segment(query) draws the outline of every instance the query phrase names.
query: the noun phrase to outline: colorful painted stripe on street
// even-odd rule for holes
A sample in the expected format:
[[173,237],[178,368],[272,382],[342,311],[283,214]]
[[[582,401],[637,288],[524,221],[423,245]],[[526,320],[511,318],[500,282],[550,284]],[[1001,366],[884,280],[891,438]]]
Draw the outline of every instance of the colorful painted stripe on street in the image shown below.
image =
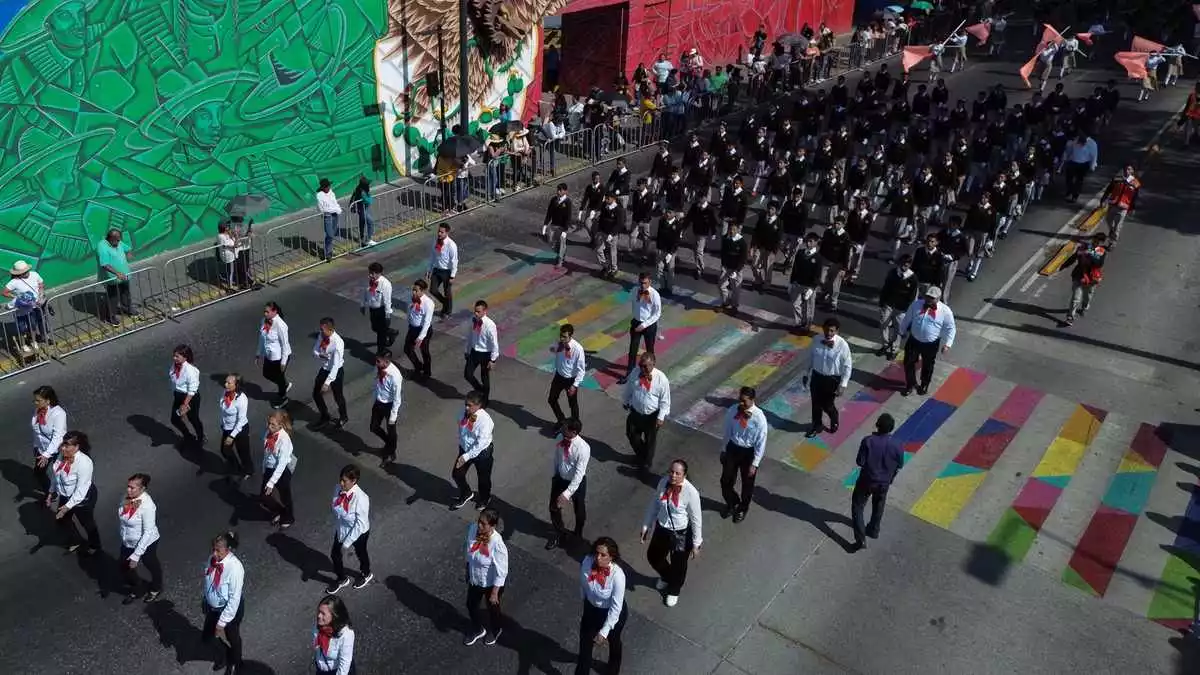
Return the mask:
[[1062,576],[1065,583],[1098,596],[1104,596],[1139,517],[1148,500],[1158,472],[1167,451],[1166,443],[1158,436],[1156,426],[1141,424],[1110,483],[1100,504],[1084,533],[1076,545],[1074,553]]
[[987,542],[990,547],[1002,553],[1012,562],[1023,561],[1048,516],[1075,473],[1086,451],[1097,435],[1108,412],[1080,403],[1060,430],[1057,437],[1053,440],[1012,504],[1006,511],[989,536]]
[[812,339],[807,336],[788,335],[772,344],[753,361],[741,367],[712,392],[702,398],[681,414],[672,418],[678,423],[697,429],[701,428],[710,421],[723,414],[726,408],[737,400],[739,389],[744,386],[757,387],[790,363],[807,348]]
[[718,339],[711,343],[691,360],[686,366],[671,374],[670,378],[673,390],[681,390],[686,385],[707,372],[711,371],[744,343],[760,334],[748,325],[742,324],[735,329],[724,334]]
[[[669,353],[689,338],[713,324],[721,316],[715,312],[690,310],[679,307],[677,311],[673,303],[664,312],[664,317],[660,322],[658,335],[654,350],[661,360],[665,360],[663,355]],[[598,369],[593,373],[601,388],[607,390],[624,373],[628,359],[628,352],[613,361],[610,368],[604,370]],[[595,349],[599,351],[612,346],[622,338],[628,338],[628,330],[605,346],[599,346],[601,341],[597,340]]]
[[874,416],[878,411],[904,384],[904,372],[901,364],[892,362],[864,388],[853,395],[841,406],[839,428],[836,433],[825,434],[811,439],[804,439],[792,449],[786,460],[790,466],[808,472],[813,472],[865,422]]
[[966,506],[989,472],[1043,399],[1044,393],[1022,386],[1016,386],[987,421],[983,423],[912,507],[910,514],[947,529]]
[[622,288],[606,295],[601,298],[554,321],[509,345],[505,350],[505,355],[528,362],[533,354],[546,348],[558,338],[559,328],[562,324],[573,324],[578,334],[582,334],[581,328],[586,324],[599,318],[608,312],[629,302],[631,295],[631,288]]
[[1200,594],[1200,484],[1192,486],[1188,504],[1178,526],[1174,542],[1168,549],[1168,557],[1151,601],[1147,617],[1172,629],[1182,629],[1187,627],[1196,616],[1196,599]]

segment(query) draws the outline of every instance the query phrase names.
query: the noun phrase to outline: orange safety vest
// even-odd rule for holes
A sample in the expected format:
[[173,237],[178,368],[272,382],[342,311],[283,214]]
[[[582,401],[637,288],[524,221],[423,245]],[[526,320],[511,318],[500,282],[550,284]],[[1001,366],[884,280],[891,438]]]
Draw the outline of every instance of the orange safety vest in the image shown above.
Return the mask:
[[1197,101],[1197,95],[1194,90],[1188,97],[1186,111],[1186,115],[1189,119],[1200,120],[1200,102]]
[[1135,178],[1132,184],[1121,178],[1114,181],[1110,196],[1110,204],[1126,210],[1130,208],[1137,191],[1141,186],[1140,181]]

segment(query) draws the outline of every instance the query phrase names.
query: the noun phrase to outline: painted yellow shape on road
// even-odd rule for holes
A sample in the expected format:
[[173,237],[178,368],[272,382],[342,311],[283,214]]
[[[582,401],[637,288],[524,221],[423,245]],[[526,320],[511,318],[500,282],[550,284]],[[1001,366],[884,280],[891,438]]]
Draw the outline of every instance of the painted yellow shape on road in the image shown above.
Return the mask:
[[1036,477],[1063,476],[1072,476],[1081,461],[1087,446],[1083,443],[1059,436],[1053,441],[1032,474]]
[[910,513],[921,519],[944,528],[949,528],[987,476],[987,472],[982,471],[975,473],[937,478],[913,506]]

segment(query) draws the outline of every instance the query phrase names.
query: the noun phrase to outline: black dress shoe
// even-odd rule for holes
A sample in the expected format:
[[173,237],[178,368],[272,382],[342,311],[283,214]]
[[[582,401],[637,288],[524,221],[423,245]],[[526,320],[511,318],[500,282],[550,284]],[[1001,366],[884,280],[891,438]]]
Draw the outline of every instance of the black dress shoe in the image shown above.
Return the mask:
[[928,391],[928,385],[918,385],[916,388],[917,393],[922,396],[926,395]]
[[905,397],[910,396],[913,391],[912,387],[907,387],[901,391],[901,395]]
[[839,429],[839,425],[838,423],[834,423],[827,429],[831,433],[837,433]]
[[818,436],[822,431],[824,427],[818,426],[813,426],[806,432],[805,437],[810,439]]
[[547,541],[545,545],[545,550],[553,550],[562,546],[562,542],[560,536],[555,536]]
[[745,510],[739,510],[734,514],[732,519],[734,523],[739,523],[743,521],[747,515]]

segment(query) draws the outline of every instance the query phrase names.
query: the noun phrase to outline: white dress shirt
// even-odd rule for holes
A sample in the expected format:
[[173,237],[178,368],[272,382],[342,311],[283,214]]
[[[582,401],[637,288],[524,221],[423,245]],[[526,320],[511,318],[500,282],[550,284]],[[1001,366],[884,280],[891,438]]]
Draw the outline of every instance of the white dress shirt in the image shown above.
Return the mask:
[[572,380],[572,386],[580,387],[586,373],[586,363],[584,351],[580,343],[572,338],[566,346],[557,342],[551,347],[551,351],[556,353],[555,364],[555,371],[560,376]]
[[353,659],[355,636],[353,629],[349,626],[344,626],[341,631],[331,636],[329,641],[328,652],[323,652],[318,645],[318,630],[315,626],[312,633],[315,666],[318,672],[340,675],[349,675]]
[[401,404],[401,390],[403,378],[395,363],[389,363],[388,367],[380,372],[377,367],[374,388],[374,400],[379,403],[391,405],[388,419],[388,424],[396,424]]
[[494,321],[486,315],[481,318],[473,317],[471,329],[468,333],[466,339],[466,353],[479,352],[488,353],[492,362],[497,361],[499,356],[498,339],[498,330]]
[[645,289],[638,288],[633,300],[633,319],[638,322],[638,327],[643,330],[647,329],[657,323],[661,317],[662,309],[661,296],[655,288]]
[[282,429],[273,435],[268,431],[264,438],[263,471],[264,475],[271,474],[265,487],[273,489],[288,468],[294,456],[293,446],[287,431]]
[[313,355],[317,359],[321,369],[328,371],[325,385],[331,385],[336,380],[340,371],[344,365],[344,341],[339,334],[333,331],[327,340],[323,334],[318,334],[313,350]]
[[[245,577],[244,565],[230,550],[223,560],[214,562],[211,557],[206,563],[204,581],[204,601],[211,609],[222,609],[216,627],[223,628],[235,618],[242,600]],[[220,569],[220,579],[218,584],[216,570]]]
[[420,298],[419,302],[411,302],[408,312],[408,325],[411,327],[418,327],[421,329],[417,339],[422,340],[426,339],[431,328],[434,311],[434,301],[427,295],[423,294]]
[[[459,258],[457,244],[448,235],[445,239],[440,241],[435,238],[431,253],[430,270],[438,270],[436,269],[448,270],[452,279],[457,276]],[[440,250],[438,244],[441,244]]]
[[581,594],[584,600],[594,607],[608,609],[606,621],[599,630],[599,634],[606,639],[620,619],[624,603],[626,581],[623,569],[615,563],[610,564],[606,578],[593,570],[594,557],[590,554],[583,559],[580,569]]
[[901,335],[909,334],[918,341],[928,343],[941,341],[946,348],[952,347],[956,334],[956,326],[953,314],[950,308],[939,301],[932,312],[925,312],[923,299],[919,298],[911,304],[901,321],[900,330]]
[[280,361],[282,366],[286,366],[291,353],[290,342],[288,332],[288,326],[280,316],[276,316],[270,323],[269,328],[266,319],[260,324],[257,355],[269,361]]
[[724,440],[726,445],[731,443],[742,448],[750,448],[754,450],[754,457],[752,465],[757,468],[761,461],[765,452],[768,430],[768,426],[764,413],[756,404],[747,410],[747,416],[744,420],[739,414],[739,404],[734,404],[729,407],[726,414],[724,428]]
[[33,440],[35,453],[39,456],[48,459],[57,454],[67,429],[67,416],[64,409],[56,404],[47,408],[44,415],[44,419],[40,419],[37,410],[32,417],[31,424],[33,432]]
[[231,400],[228,396],[228,391],[219,400],[219,418],[222,431],[229,432],[229,436],[236,436],[242,432],[248,423],[248,396],[243,392],[237,392]]
[[631,377],[626,382],[623,400],[623,404],[641,415],[647,415],[657,411],[657,418],[661,421],[666,419],[670,413],[671,397],[669,380],[663,372],[655,368],[651,371],[648,386],[643,377],[641,366],[635,372],[637,378]]
[[319,210],[324,214],[338,214],[342,213],[342,209],[335,195],[332,190],[325,191],[321,190],[316,193],[316,198]]
[[508,572],[508,552],[500,533],[494,528],[487,543],[477,546],[476,539],[478,528],[477,523],[471,523],[468,529],[464,549],[465,558],[468,565],[468,578],[471,585],[482,588],[504,587]]
[[343,492],[339,487],[335,489],[331,507],[335,521],[335,540],[345,547],[349,547],[362,535],[370,530],[369,518],[370,502],[369,496],[357,484],[347,492]]
[[82,452],[77,452],[72,462],[68,463],[63,457],[59,457],[56,461],[46,466],[51,473],[52,489],[60,498],[60,507],[73,508],[84,502],[92,485],[94,472],[94,466],[90,457]]
[[559,435],[555,444],[554,463],[556,475],[569,483],[562,493],[563,497],[570,499],[580,486],[586,474],[586,470],[590,459],[590,445],[579,435],[569,440]]
[[809,368],[810,374],[838,377],[840,381],[839,386],[845,388],[848,384],[853,370],[851,353],[848,343],[839,335],[834,335],[832,339],[832,345],[826,345],[824,335],[819,335],[812,342],[809,354]]
[[656,523],[665,530],[680,531],[691,528],[693,547],[698,549],[702,544],[702,525],[701,500],[699,492],[686,478],[677,492],[669,485],[669,479],[664,477],[660,481],[645,515],[643,529],[651,532]]
[[364,290],[362,305],[363,307],[373,309],[383,308],[386,317],[390,317],[393,313],[392,300],[393,287],[389,280],[381,274],[376,281],[373,289],[370,280]]
[[173,363],[169,371],[169,376],[174,392],[181,393],[193,396],[198,392],[200,381],[200,376],[198,368],[189,362],[186,361],[177,368]]
[[494,422],[488,413],[481,408],[471,416],[465,416],[458,421],[458,437],[461,456],[466,462],[475,458],[492,446],[493,440]]
[[161,537],[156,525],[156,505],[148,492],[144,492],[141,496],[131,502],[122,499],[118,505],[118,516],[122,546],[133,550],[127,560],[137,562],[149,547]]
[[1063,153],[1063,160],[1069,163],[1081,163],[1088,164],[1093,171],[1096,169],[1098,161],[1098,147],[1094,139],[1088,137],[1082,146],[1073,140],[1069,142]]

